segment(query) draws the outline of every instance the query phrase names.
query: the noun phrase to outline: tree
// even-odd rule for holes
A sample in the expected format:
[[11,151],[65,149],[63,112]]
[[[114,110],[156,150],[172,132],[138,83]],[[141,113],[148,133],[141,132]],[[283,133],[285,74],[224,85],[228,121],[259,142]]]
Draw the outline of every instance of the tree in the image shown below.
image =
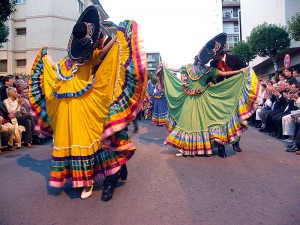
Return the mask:
[[292,19],[287,22],[288,26],[288,31],[293,39],[297,41],[300,41],[300,13],[297,13],[290,18]]
[[232,49],[232,53],[240,57],[245,63],[249,64],[249,62],[253,60],[256,56],[251,50],[249,44],[244,41],[243,41],[239,43]]
[[278,75],[277,63],[276,62],[278,54],[279,53],[290,46],[291,40],[288,33],[283,26],[272,24],[263,23],[263,24],[257,26],[253,28],[251,32],[249,37],[247,37],[247,41],[249,45],[252,52],[256,55],[262,57],[266,57],[266,56],[270,57],[274,65],[276,75]]
[[6,42],[8,39],[9,31],[9,27],[5,25],[5,23],[8,19],[10,15],[14,13],[16,11],[15,6],[15,1],[9,0],[1,0],[0,3],[0,48],[2,47],[2,43]]

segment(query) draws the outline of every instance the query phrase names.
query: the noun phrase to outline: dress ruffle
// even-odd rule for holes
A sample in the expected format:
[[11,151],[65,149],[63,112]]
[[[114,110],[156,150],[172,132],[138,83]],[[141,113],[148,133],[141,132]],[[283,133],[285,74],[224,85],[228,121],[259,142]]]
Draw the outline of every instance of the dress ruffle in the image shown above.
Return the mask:
[[[46,120],[52,127],[54,134],[54,145],[52,155],[52,164],[50,178],[50,186],[61,187],[68,181],[72,181],[74,187],[90,186],[96,178],[101,178],[116,173],[122,165],[126,163],[133,155],[136,149],[125,131],[118,121],[119,117],[113,117],[112,107],[119,101],[124,105],[130,106],[121,108],[128,114],[124,123],[127,125],[136,115],[135,111],[141,108],[140,96],[144,96],[145,88],[144,83],[147,79],[145,60],[138,60],[142,57],[135,47],[140,43],[138,37],[132,38],[137,35],[129,29],[137,28],[137,24],[133,21],[123,21],[117,33],[117,42],[113,46],[99,67],[97,48],[93,53],[92,58],[80,65],[76,63],[76,69],[68,70],[60,70],[61,74],[53,70],[47,57],[47,51],[44,47],[38,55],[33,67],[30,84],[31,102],[36,112],[44,112]],[[114,128],[106,138],[102,138],[105,123],[114,124]],[[39,113],[37,117],[43,114]]]
[[[182,89],[178,92],[166,92],[169,106],[176,108],[173,101],[177,99],[176,104],[181,101],[183,102],[179,109],[169,111],[167,126],[169,134],[165,142],[183,151],[185,155],[193,155],[212,154],[212,145],[216,142],[227,144],[237,141],[242,134],[246,129],[246,119],[251,116],[256,109],[258,104],[261,88],[256,75],[253,70],[249,69],[245,73],[234,76],[216,85],[207,88],[204,94],[200,94],[194,97],[187,97]],[[165,85],[166,90],[175,86],[180,87],[180,80],[175,78],[168,70],[164,69],[164,74],[166,81]],[[227,98],[231,98],[235,95],[236,101],[229,103]],[[196,124],[185,124],[189,121]],[[200,111],[198,115],[196,111],[193,112],[194,109]],[[232,111],[226,111],[232,106]],[[222,98],[222,91],[224,94],[224,98]],[[201,116],[198,119],[197,115]],[[190,120],[186,118],[193,118]],[[228,97],[226,93],[229,93]]]
[[33,64],[31,71],[31,77],[28,82],[29,88],[29,97],[31,105],[32,115],[36,123],[36,127],[35,129],[40,131],[43,135],[50,137],[51,137],[53,133],[52,129],[50,125],[50,119],[47,113],[46,106],[45,96],[44,91],[44,86],[42,78],[43,78],[44,65],[43,60],[47,54],[47,48],[43,47],[39,52]]
[[128,47],[125,52],[124,45],[119,45],[120,56],[119,75],[115,87],[113,103],[111,104],[104,128],[102,139],[106,139],[112,134],[125,128],[136,116],[141,109],[148,79],[147,76],[147,71],[146,54],[144,49],[143,42],[138,41],[141,37],[136,21],[126,21],[121,23],[118,29],[121,35],[117,37],[124,42]]

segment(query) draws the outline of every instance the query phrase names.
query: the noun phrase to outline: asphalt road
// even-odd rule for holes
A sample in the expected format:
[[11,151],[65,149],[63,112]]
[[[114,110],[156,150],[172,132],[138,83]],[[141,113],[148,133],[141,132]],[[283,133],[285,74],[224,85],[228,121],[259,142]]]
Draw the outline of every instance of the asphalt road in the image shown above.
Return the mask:
[[131,126],[128,132],[138,149],[135,155],[127,164],[129,172],[127,181],[119,183],[112,200],[108,202],[102,202],[100,198],[102,180],[97,181],[93,194],[89,199],[84,200],[80,199],[81,190],[68,187],[64,189],[56,189],[48,187],[48,183],[50,167],[51,141],[48,145],[36,146],[31,149],[25,147],[19,150],[0,154],[0,224],[13,225],[51,225],[80,224],[89,225],[100,224],[119,225],[151,224],[155,225],[166,224],[179,225],[188,224],[211,225],[296,225],[300,225],[300,156],[285,152],[285,143],[258,131],[250,126],[240,141],[244,151],[240,153],[234,152],[231,146],[225,146],[229,158],[223,159],[216,155],[212,157],[175,157],[175,148],[162,144],[166,136],[166,128],[152,126],[149,121],[140,121],[140,131],[135,135]]

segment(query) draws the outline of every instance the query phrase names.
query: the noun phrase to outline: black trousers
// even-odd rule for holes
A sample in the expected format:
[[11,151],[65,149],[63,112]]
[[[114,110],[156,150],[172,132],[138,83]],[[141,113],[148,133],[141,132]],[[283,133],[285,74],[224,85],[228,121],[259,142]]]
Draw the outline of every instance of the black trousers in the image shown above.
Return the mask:
[[32,139],[33,139],[35,123],[33,118],[29,113],[28,115],[24,115],[18,116],[16,118],[18,122],[18,124],[24,126],[26,130],[23,132],[22,136],[22,140],[26,143],[32,143]]

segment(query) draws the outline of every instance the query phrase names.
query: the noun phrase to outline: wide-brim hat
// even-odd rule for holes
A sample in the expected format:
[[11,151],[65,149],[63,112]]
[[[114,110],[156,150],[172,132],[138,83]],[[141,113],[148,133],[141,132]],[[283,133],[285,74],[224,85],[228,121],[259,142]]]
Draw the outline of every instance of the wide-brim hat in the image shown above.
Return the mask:
[[224,49],[226,42],[227,38],[227,34],[225,33],[220,33],[214,37],[209,41],[205,44],[199,52],[198,57],[200,64],[204,65],[214,58],[214,56],[219,55]]
[[83,59],[87,58],[91,54],[93,49],[93,45],[97,42],[100,36],[101,32],[101,23],[100,25],[101,19],[100,14],[98,6],[91,5],[86,8],[82,13],[76,23],[81,23],[81,22],[89,24],[89,23],[93,24],[93,31],[90,40],[86,41],[79,40],[74,37],[73,32],[71,35],[69,40],[68,47],[67,51],[70,58],[75,60],[79,59]]

